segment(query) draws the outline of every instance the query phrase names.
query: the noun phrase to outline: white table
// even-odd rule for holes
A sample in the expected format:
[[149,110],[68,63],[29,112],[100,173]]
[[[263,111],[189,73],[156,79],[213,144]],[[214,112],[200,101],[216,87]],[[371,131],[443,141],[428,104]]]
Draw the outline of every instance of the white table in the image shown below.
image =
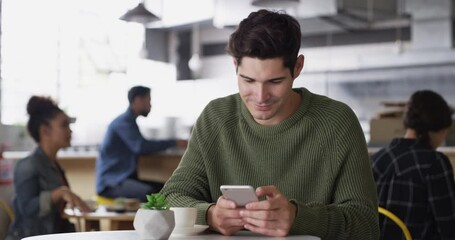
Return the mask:
[[[133,230],[128,230],[124,231],[110,231],[88,232],[67,233],[59,234],[54,234],[37,236],[24,238],[23,240],[140,240],[139,235]],[[188,239],[211,240],[257,240],[266,238],[262,235],[257,235],[246,231],[242,231],[237,234],[233,236],[225,236],[217,234],[205,234],[190,236],[183,236],[173,237],[171,234],[170,240],[181,239]],[[273,238],[276,239],[281,239],[304,240],[321,240],[317,237],[311,236],[295,235],[297,236],[290,236],[282,238]]]

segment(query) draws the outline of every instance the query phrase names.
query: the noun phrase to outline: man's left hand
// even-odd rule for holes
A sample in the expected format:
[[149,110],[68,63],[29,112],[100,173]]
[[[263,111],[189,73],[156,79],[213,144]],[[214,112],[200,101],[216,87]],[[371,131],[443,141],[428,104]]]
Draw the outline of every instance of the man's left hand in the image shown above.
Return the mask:
[[257,196],[266,196],[267,200],[249,203],[245,207],[240,213],[246,223],[244,227],[249,230],[260,234],[278,237],[287,236],[294,222],[297,210],[297,207],[292,203],[274,186],[263,186],[256,189]]

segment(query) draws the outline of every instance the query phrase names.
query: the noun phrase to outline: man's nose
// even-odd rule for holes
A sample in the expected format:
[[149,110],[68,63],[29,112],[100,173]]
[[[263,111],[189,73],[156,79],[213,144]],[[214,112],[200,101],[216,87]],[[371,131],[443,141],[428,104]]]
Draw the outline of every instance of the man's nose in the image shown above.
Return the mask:
[[260,102],[265,102],[268,98],[268,90],[267,86],[263,85],[264,84],[259,84],[256,90],[257,100]]

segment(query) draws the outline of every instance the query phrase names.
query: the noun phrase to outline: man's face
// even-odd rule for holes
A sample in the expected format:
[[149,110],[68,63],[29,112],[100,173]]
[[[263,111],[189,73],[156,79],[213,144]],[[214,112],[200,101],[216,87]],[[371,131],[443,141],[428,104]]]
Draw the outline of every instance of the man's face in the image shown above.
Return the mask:
[[145,95],[143,96],[139,96],[138,95],[137,100],[139,107],[139,115],[146,117],[147,117],[150,112],[151,108],[151,96],[149,95]]
[[[296,93],[292,91],[292,87],[294,79],[291,75],[289,69],[284,67],[282,58],[267,59],[263,60],[249,57],[243,57],[241,64],[237,66],[237,72],[239,91],[241,98],[256,122],[262,125],[272,125],[280,123],[287,118],[293,113],[300,102],[296,103]],[[296,65],[296,69],[293,76],[298,76],[303,65],[303,55]]]

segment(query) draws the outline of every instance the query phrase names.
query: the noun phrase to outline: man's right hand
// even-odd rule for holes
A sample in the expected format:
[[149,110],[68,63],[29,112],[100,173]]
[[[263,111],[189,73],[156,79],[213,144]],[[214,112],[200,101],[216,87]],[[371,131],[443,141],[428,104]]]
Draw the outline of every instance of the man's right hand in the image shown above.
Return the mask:
[[236,207],[234,202],[226,199],[222,196],[218,198],[218,199],[216,204],[211,206],[208,210],[207,217],[207,222],[211,229],[219,232],[224,235],[231,235],[243,229],[245,223],[240,215],[240,209]]

